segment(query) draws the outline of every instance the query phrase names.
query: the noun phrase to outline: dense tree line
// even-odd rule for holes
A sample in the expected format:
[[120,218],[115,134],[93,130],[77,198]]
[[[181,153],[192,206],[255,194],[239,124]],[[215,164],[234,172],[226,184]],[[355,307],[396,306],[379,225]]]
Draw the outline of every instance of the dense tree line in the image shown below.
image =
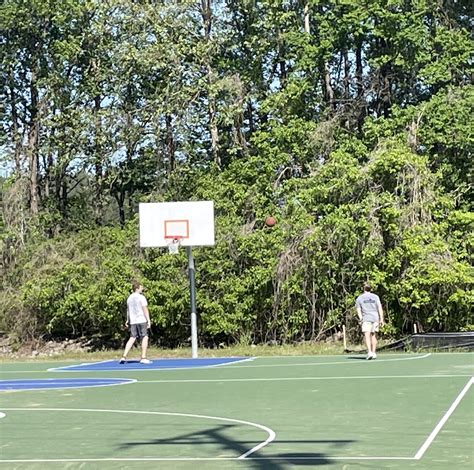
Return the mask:
[[[137,208],[140,201],[214,200],[216,209],[216,247],[195,249],[201,341],[211,343],[316,340],[354,320],[353,303],[363,281],[370,280],[383,299],[389,321],[385,332],[395,336],[411,330],[414,324],[427,331],[468,329],[473,327],[474,285],[473,146],[473,4],[466,0],[202,0],[198,1],[66,0],[5,0],[0,7],[1,156],[4,169],[1,185],[2,209],[1,216],[2,292],[0,300],[0,329],[21,339],[50,335],[119,337],[130,279],[139,278],[146,284],[156,336],[166,345],[184,344],[188,337],[188,297],[184,255],[172,257],[159,250],[140,250],[137,246]],[[275,215],[278,224],[271,229],[263,223],[266,215]]]

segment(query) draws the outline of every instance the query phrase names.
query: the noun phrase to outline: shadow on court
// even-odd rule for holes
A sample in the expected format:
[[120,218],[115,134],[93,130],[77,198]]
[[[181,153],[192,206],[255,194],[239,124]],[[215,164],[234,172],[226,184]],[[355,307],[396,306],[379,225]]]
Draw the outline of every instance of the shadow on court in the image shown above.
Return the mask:
[[[238,440],[229,436],[229,431],[239,426],[231,425],[221,425],[208,429],[184,434],[170,438],[153,439],[124,443],[119,446],[120,450],[143,446],[172,446],[189,447],[190,451],[185,457],[189,458],[198,457],[193,451],[197,446],[206,445],[216,445],[218,449],[213,455],[223,454],[227,457],[231,457],[230,453],[236,456],[242,456],[257,445],[257,441]],[[287,453],[269,454],[272,444],[271,442],[265,449],[265,453],[263,457],[258,450],[247,457],[246,461],[246,468],[251,468],[263,470],[283,470],[290,466],[313,466],[326,465],[334,462],[323,453],[295,452]],[[274,443],[295,445],[302,444],[326,444],[330,444],[334,447],[339,448],[353,442],[352,440],[278,440]],[[183,455],[182,448],[179,453]]]

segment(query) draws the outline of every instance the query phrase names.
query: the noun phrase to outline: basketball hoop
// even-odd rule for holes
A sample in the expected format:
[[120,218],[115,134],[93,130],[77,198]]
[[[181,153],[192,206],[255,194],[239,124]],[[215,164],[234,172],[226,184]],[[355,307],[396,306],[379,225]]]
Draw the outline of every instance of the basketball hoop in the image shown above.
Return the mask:
[[179,253],[179,249],[181,242],[181,238],[175,237],[176,238],[172,238],[168,245],[169,254],[177,254]]

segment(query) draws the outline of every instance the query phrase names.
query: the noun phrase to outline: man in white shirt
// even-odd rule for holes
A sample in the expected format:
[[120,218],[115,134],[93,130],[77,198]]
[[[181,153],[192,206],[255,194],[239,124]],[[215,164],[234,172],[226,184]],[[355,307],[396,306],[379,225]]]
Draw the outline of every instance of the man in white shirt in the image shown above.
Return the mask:
[[379,330],[379,326],[383,325],[384,321],[383,309],[382,308],[379,296],[371,292],[371,286],[368,284],[364,284],[364,293],[359,296],[356,301],[356,305],[358,316],[362,326],[362,331],[365,335],[365,339],[368,351],[367,360],[376,359],[376,351],[377,341],[376,334]]
[[133,293],[127,298],[127,320],[125,325],[130,328],[130,337],[127,343],[122,357],[119,363],[124,364],[126,361],[127,355],[138,337],[141,341],[141,358],[140,363],[145,364],[151,364],[151,361],[146,358],[148,343],[148,330],[150,327],[150,317],[145,296],[142,294],[143,290],[143,286],[139,283],[135,281],[132,284]]

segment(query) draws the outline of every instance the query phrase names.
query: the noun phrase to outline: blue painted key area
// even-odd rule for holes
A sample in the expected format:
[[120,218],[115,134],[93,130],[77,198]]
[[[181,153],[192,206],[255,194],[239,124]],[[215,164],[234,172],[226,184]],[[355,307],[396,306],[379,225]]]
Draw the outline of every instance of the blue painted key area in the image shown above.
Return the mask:
[[193,359],[189,358],[163,359],[152,359],[152,364],[142,364],[137,360],[127,360],[124,364],[120,364],[118,360],[112,360],[90,363],[80,364],[49,369],[51,371],[113,371],[134,370],[138,371],[149,370],[178,369],[200,368],[207,367],[213,367],[251,360],[254,358],[238,357],[227,357],[225,358],[199,358]]
[[51,389],[79,388],[105,386],[119,385],[136,382],[134,379],[120,379],[114,378],[110,379],[98,378],[53,378],[51,379],[22,379],[0,380],[0,391],[40,390]]

